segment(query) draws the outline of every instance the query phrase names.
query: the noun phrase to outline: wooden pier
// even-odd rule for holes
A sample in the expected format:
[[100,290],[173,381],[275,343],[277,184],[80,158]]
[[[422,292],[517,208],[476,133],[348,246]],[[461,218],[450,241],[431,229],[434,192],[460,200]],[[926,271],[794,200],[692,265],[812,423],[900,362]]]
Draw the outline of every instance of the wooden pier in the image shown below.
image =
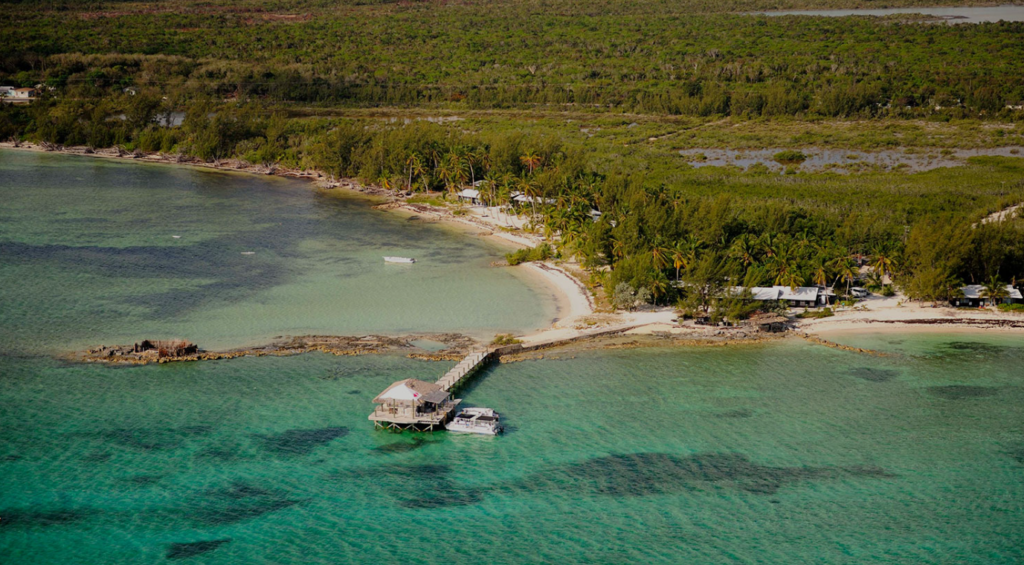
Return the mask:
[[623,326],[615,328],[595,331],[565,339],[558,339],[527,345],[517,344],[479,349],[470,353],[434,383],[410,379],[394,383],[374,400],[378,406],[368,419],[374,422],[375,427],[393,430],[410,430],[431,431],[442,428],[454,416],[461,399],[454,399],[450,396],[481,368],[491,361],[506,356],[555,347],[586,339],[623,333],[636,326]]
[[495,354],[496,349],[486,349],[472,352],[460,361],[456,366],[446,373],[435,383],[431,383],[410,379],[394,383],[373,401],[379,405],[368,418],[375,423],[375,427],[396,430],[408,429],[430,431],[442,428],[455,414],[455,410],[462,399],[451,399],[451,393],[471,375],[490,360]]
[[451,392],[458,387],[462,380],[469,376],[490,361],[495,352],[494,348],[472,352],[464,358],[454,367],[439,379],[436,384],[447,392]]

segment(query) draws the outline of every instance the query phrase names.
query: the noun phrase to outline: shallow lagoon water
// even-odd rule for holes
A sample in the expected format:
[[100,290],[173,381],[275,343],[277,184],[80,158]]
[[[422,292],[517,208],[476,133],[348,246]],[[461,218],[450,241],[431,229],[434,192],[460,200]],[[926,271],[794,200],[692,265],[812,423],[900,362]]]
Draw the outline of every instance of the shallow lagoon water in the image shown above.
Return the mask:
[[[518,269],[490,267],[507,250],[449,228],[372,209],[366,200],[343,192],[317,193],[304,181],[143,164],[128,164],[92,158],[0,151],[0,306],[0,351],[56,351],[105,343],[130,343],[143,339],[185,338],[211,349],[263,343],[279,335],[463,331],[481,336],[544,327],[556,314],[551,290]],[[387,265],[383,255],[415,256],[416,265]]]
[[[269,303],[289,304],[271,290],[305,281],[305,299],[352,291],[325,275],[310,276],[332,257],[360,256],[362,246],[398,245],[402,233],[430,235],[442,243],[414,237],[411,250],[426,257],[434,244],[488,273],[489,251],[426,226],[370,212],[362,202],[326,200],[293,183],[217,174],[214,188],[196,171],[99,163],[95,174],[141,175],[137,188],[182,181],[165,211],[191,206],[191,213],[159,214],[137,210],[123,186],[111,200],[100,183],[76,196],[36,182],[8,191],[1,225],[4,280],[0,364],[0,553],[4,563],[463,563],[1018,563],[1024,560],[1024,385],[1024,345],[1016,334],[850,334],[834,339],[892,352],[885,358],[823,348],[797,340],[724,348],[658,348],[550,353],[543,359],[491,367],[459,394],[470,403],[501,411],[509,432],[496,438],[374,431],[367,418],[374,395],[396,379],[437,377],[454,363],[420,361],[396,355],[341,357],[319,354],[121,368],[63,363],[47,353],[95,334],[182,330],[182,318],[203,336],[235,341],[302,319],[286,309],[262,310]],[[2,154],[4,180],[67,172],[66,158],[25,156],[32,170],[15,174],[8,154]],[[267,259],[256,272],[271,282],[255,286],[247,267],[220,274],[213,269],[238,257]],[[169,290],[190,283],[214,296],[189,308],[168,299]],[[380,240],[350,230],[352,216],[388,227]],[[157,219],[189,242],[174,243],[152,227]],[[148,261],[178,245],[188,251],[163,264]],[[123,312],[115,307],[123,295],[147,297]],[[486,311],[471,314],[478,328],[493,323]],[[158,274],[177,264],[187,265],[168,282]],[[49,205],[78,199],[47,220]],[[240,327],[220,331],[217,316],[226,316]],[[258,321],[242,323],[248,310],[266,312]],[[374,318],[355,318],[343,324],[377,323]]]

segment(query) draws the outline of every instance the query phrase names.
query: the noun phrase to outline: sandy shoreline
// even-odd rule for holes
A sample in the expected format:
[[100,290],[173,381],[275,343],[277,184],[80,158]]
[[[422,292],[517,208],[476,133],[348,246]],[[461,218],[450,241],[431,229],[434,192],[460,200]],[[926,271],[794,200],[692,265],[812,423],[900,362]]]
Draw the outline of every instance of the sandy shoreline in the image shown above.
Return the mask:
[[829,318],[797,320],[794,326],[797,331],[810,334],[829,334],[847,332],[897,332],[934,333],[977,332],[981,331],[1024,332],[1024,315],[987,309],[962,309],[945,306],[933,306],[929,304],[909,303],[898,296],[893,298],[872,297],[861,302],[853,309],[836,308],[836,315]]
[[[465,207],[465,214],[457,216],[449,210],[418,203],[410,203],[399,192],[362,184],[352,179],[335,179],[318,171],[307,171],[252,165],[239,160],[227,159],[209,163],[181,159],[167,154],[131,155],[110,148],[87,153],[85,148],[47,148],[27,142],[16,147],[10,142],[0,142],[0,149],[53,153],[148,163],[193,167],[210,170],[311,180],[318,188],[329,190],[338,189],[388,200],[375,208],[398,213],[416,215],[462,229],[466,234],[487,238],[511,248],[533,247],[546,242],[543,238],[522,230],[523,219],[501,213],[498,209],[481,206]],[[523,264],[524,270],[553,290],[558,316],[549,327],[536,330],[519,337],[526,346],[620,331],[635,335],[651,334],[715,338],[743,332],[733,328],[702,327],[679,323],[674,309],[668,308],[637,312],[595,313],[594,298],[588,288],[568,270],[550,261]],[[905,303],[900,297],[888,298],[873,297],[848,310],[838,309],[835,316],[821,319],[796,319],[793,324],[794,332],[813,335],[861,332],[918,332],[941,333],[976,332],[1024,332],[1024,315],[987,310],[968,310]]]
[[[30,143],[22,143],[17,146],[10,142],[0,142],[0,149],[90,157],[122,161],[192,167],[208,170],[268,176],[278,176],[312,181],[317,188],[328,190],[338,189],[368,196],[386,198],[387,202],[375,208],[393,212],[423,216],[451,226],[460,228],[468,234],[491,239],[511,248],[529,248],[543,243],[544,239],[514,228],[522,223],[505,217],[506,226],[498,220],[496,209],[469,209],[465,216],[455,216],[449,210],[408,202],[398,192],[362,184],[352,179],[334,179],[318,171],[303,171],[284,168],[253,165],[234,159],[225,159],[210,163],[188,160],[179,160],[176,156],[163,154],[134,155],[113,149],[105,149],[86,152],[86,148],[48,148]],[[552,329],[568,327],[594,312],[594,300],[586,286],[566,270],[551,262],[523,264],[532,279],[538,280],[551,289],[555,298],[557,316],[552,327],[539,329],[529,334],[535,342],[540,335]]]

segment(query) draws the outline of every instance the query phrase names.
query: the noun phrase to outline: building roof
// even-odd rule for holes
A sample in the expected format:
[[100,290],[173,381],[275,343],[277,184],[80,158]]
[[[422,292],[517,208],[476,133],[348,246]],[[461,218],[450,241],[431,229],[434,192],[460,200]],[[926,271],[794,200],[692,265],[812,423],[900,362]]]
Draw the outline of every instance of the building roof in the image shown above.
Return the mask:
[[457,196],[464,198],[471,198],[475,199],[480,197],[480,192],[476,189],[467,188],[459,192]]
[[766,301],[771,300],[779,300],[780,291],[779,287],[751,287],[751,291],[754,300]]
[[376,397],[372,402],[381,403],[389,400],[426,402],[439,403],[448,398],[449,394],[436,384],[416,379],[407,379],[394,383]]
[[555,199],[547,198],[542,198],[538,197],[532,198],[524,194],[520,193],[519,194],[513,193],[512,201],[523,203],[528,203],[532,201],[539,204],[553,204],[556,202]]
[[[972,299],[981,299],[984,289],[984,285],[967,285],[961,288],[965,298]],[[1021,291],[1010,285],[1005,285],[1008,292],[1008,298],[1019,300],[1023,299]]]
[[31,92],[37,90],[34,88],[28,87],[25,87],[21,88],[17,88],[13,90],[16,92]]
[[777,286],[781,291],[779,297],[780,300],[797,301],[817,301],[821,289],[817,287],[799,287],[795,289],[785,286]]

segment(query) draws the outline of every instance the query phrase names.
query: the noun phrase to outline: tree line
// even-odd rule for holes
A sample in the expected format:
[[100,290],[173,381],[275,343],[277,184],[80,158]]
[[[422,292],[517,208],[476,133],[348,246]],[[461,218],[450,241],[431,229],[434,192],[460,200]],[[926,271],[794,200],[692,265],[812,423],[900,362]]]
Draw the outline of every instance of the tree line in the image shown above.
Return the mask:
[[1018,119],[1024,100],[1024,42],[1024,23],[940,25],[889,18],[781,18],[722,13],[710,3],[641,2],[606,6],[604,13],[572,2],[538,3],[517,0],[502,3],[373,5],[339,9],[313,2],[213,4],[171,9],[157,1],[132,8],[87,11],[69,4],[57,11],[26,5],[0,11],[0,83],[27,86],[44,83],[73,98],[104,97],[130,86],[157,96],[247,97],[315,106],[434,106],[480,108],[568,107],[695,116],[947,117],[980,116]]
[[153,121],[177,108],[172,101],[125,93],[113,116],[111,102],[46,98],[30,106],[0,106],[0,135],[67,145],[121,146],[127,151],[162,151],[207,160],[235,157],[254,163],[304,168],[409,192],[440,192],[449,196],[473,184],[490,204],[515,208],[529,219],[528,228],[549,235],[553,248],[537,253],[576,259],[601,277],[601,283],[625,305],[638,299],[661,304],[681,303],[688,311],[707,314],[732,310],[737,304],[723,299],[723,289],[738,286],[831,286],[844,291],[859,281],[861,266],[872,266],[877,278],[867,282],[883,293],[889,279],[913,299],[939,301],[953,298],[961,284],[1014,283],[1024,277],[1024,220],[1014,216],[1002,222],[977,223],[982,216],[1000,207],[1024,201],[1024,166],[1019,158],[975,157],[965,167],[922,173],[809,174],[779,175],[754,167],[747,171],[686,168],[683,164],[657,169],[655,160],[642,172],[603,153],[614,150],[564,141],[556,136],[532,137],[508,128],[468,132],[457,126],[414,120],[409,123],[350,119],[288,119],[256,103],[227,104],[206,98],[189,102],[180,127],[162,127]]

